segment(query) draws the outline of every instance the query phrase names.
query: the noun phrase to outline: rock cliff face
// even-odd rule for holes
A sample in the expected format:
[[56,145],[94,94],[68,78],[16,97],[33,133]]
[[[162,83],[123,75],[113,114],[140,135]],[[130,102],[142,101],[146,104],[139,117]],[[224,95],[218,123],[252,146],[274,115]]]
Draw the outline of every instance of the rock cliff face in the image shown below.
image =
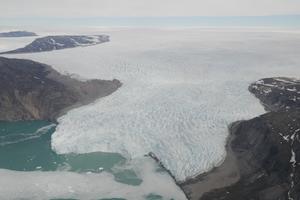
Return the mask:
[[[250,120],[237,122],[233,123],[230,128],[231,139],[229,145],[236,160],[237,169],[236,171],[239,175],[239,179],[234,183],[229,186],[218,188],[213,188],[208,192],[204,193],[201,197],[191,199],[212,200],[300,200],[300,101],[299,97],[300,89],[299,80],[286,78],[267,78],[256,82],[250,85],[249,89],[254,95],[260,99],[262,103],[269,112],[263,115]],[[191,191],[190,182],[183,184],[183,188],[187,193],[196,191]],[[222,179],[229,179],[225,175]],[[196,181],[201,182],[201,180]]]
[[122,84],[117,80],[108,81],[100,80],[93,80],[82,82],[60,74],[47,65],[28,60],[4,58],[0,57],[0,121],[33,120],[53,120],[68,109],[74,106],[86,104],[91,102],[96,99],[110,94],[118,89]]
[[95,45],[109,41],[109,36],[105,35],[95,35],[91,36],[79,35],[72,36],[68,35],[59,35],[55,36],[48,36],[40,38],[35,39],[33,42],[22,48],[10,51],[0,53],[1,54],[5,54],[26,53],[31,53],[48,51],[65,49],[67,48],[71,48],[87,46]]

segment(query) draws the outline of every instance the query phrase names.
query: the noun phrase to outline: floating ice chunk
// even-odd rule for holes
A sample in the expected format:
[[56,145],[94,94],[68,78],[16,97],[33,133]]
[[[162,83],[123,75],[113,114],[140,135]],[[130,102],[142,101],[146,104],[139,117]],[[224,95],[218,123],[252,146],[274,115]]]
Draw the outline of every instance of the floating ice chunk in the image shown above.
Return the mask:
[[144,181],[138,186],[132,186],[116,182],[111,174],[105,172],[99,173],[79,173],[62,171],[48,172],[42,172],[38,171],[32,172],[22,172],[0,169],[0,200],[14,200],[23,199],[38,200],[61,199],[68,199],[72,198],[77,199],[88,199],[111,198],[123,198],[135,200],[139,200],[144,199],[145,196],[151,193],[159,194],[165,199],[186,200],[185,196],[178,186],[174,182],[168,174],[156,172],[155,163],[151,159],[147,159],[139,163],[140,174]]

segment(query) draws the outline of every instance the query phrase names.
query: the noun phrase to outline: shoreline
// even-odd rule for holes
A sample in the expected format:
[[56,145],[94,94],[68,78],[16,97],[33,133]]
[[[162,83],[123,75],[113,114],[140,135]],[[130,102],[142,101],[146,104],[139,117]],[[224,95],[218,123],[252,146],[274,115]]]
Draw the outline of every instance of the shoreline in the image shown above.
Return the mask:
[[119,80],[115,79],[111,80],[107,80],[93,79],[85,81],[82,81],[74,78],[69,75],[61,74],[58,72],[51,66],[46,65],[46,71],[50,72],[47,77],[51,79],[61,83],[70,89],[78,93],[79,95],[78,101],[73,104],[62,109],[58,112],[54,114],[52,121],[58,124],[58,118],[59,118],[66,114],[71,110],[87,105],[93,103],[98,100],[115,92],[123,85]]
[[240,123],[240,121],[231,123],[228,128],[229,134],[227,138],[225,147],[226,151],[226,155],[222,163],[217,167],[215,167],[209,171],[198,175],[193,178],[188,179],[178,184],[189,199],[200,199],[204,193],[209,192],[215,189],[222,188],[229,186],[239,181],[240,177],[239,171],[236,158],[231,146],[231,142],[235,139],[235,136],[231,130],[236,125]]
[[161,167],[170,175],[176,184],[183,192],[188,200],[200,199],[204,193],[209,192],[215,189],[222,188],[229,186],[234,184],[240,180],[240,176],[236,158],[231,146],[231,142],[235,139],[235,136],[231,130],[234,126],[239,124],[241,121],[231,123],[228,128],[229,134],[226,141],[226,147],[225,145],[226,154],[225,158],[219,166],[213,168],[207,172],[202,173],[192,178],[188,178],[183,181],[177,181],[173,174],[169,171],[155,155],[155,154],[151,152],[144,156],[148,156],[155,160],[159,165]]
[[180,184],[181,183],[177,181],[175,177],[170,171],[171,170],[168,170],[156,156],[153,152],[151,152],[145,155],[147,158],[147,156],[153,159],[167,174],[173,179],[175,183],[180,189],[188,200],[190,199],[186,192],[183,189]]

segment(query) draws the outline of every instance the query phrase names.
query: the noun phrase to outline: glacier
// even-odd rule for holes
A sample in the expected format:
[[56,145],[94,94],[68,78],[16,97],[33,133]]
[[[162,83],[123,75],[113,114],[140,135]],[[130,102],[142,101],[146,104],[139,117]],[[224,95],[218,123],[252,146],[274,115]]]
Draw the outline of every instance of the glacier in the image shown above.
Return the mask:
[[100,45],[83,48],[69,49],[58,52],[46,52],[33,54],[9,55],[8,57],[26,58],[49,64],[62,73],[75,75],[82,80],[94,78],[103,79],[118,79],[124,84],[118,91],[89,105],[74,109],[70,111],[59,119],[59,124],[56,131],[52,137],[52,147],[58,153],[83,153],[99,151],[120,153],[130,159],[140,158],[152,151],[167,169],[174,175],[177,181],[182,181],[207,171],[220,164],[226,155],[225,148],[226,139],[228,135],[227,127],[231,122],[254,117],[265,112],[263,108],[256,99],[247,90],[250,83],[264,77],[283,76],[299,76],[300,68],[300,59],[298,55],[300,44],[300,35],[298,31],[293,31],[261,29],[210,29],[198,28],[176,29],[110,28],[91,28],[83,30],[77,30],[76,34],[83,32],[90,34],[108,34],[112,41]]

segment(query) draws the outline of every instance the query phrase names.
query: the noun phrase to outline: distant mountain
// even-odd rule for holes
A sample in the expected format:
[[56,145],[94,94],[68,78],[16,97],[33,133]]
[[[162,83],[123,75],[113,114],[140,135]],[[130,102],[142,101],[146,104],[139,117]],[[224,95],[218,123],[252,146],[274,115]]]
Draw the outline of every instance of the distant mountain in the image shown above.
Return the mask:
[[23,31],[12,31],[10,32],[6,32],[0,33],[0,37],[24,37],[37,36],[37,34],[33,32]]
[[64,49],[69,48],[81,47],[95,45],[109,41],[109,36],[105,35],[95,35],[91,36],[79,35],[74,36],[64,35],[60,35],[58,36],[48,36],[36,39],[31,43],[26,46],[25,47],[10,51],[0,53],[0,54],[4,54],[25,53],[31,53],[48,51]]
[[75,105],[78,106],[90,103],[96,99],[110,94],[118,89],[122,84],[117,80],[91,80],[83,82],[61,74],[51,68],[50,66],[29,60],[17,59],[11,59],[0,57],[0,121],[33,120],[54,120],[60,115]]

